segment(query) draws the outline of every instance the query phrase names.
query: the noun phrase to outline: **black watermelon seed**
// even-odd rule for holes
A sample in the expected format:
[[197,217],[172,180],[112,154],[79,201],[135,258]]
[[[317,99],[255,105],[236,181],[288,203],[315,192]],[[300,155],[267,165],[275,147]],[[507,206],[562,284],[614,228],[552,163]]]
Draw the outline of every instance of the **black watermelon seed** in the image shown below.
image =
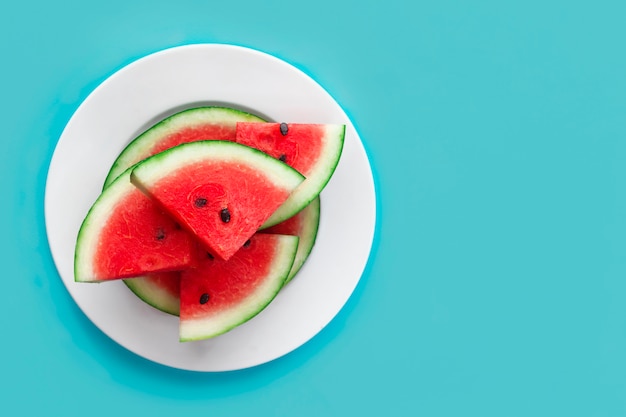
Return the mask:
[[280,131],[283,136],[287,135],[288,131],[288,127],[287,123],[280,123]]
[[182,229],[179,223],[174,223],[174,226],[176,230],[180,230]]
[[220,215],[221,219],[224,223],[228,223],[230,221],[231,217],[231,216],[230,212],[228,208],[225,208],[221,210]]
[[251,242],[251,241],[249,238],[243,245],[244,248],[246,248],[250,246]]
[[200,298],[199,302],[201,303],[199,304],[206,304],[209,300],[209,294],[207,293],[203,293]]
[[286,162],[286,156],[285,154],[281,154],[279,158],[278,159],[283,162]]
[[207,252],[207,258],[211,260],[215,259],[214,258],[214,257],[211,253]]
[[156,232],[155,237],[158,240],[162,240],[164,239],[166,235],[164,229],[160,228],[158,228]]
[[200,197],[195,200],[194,204],[197,208],[201,208],[205,206],[207,203],[207,199],[202,197]]

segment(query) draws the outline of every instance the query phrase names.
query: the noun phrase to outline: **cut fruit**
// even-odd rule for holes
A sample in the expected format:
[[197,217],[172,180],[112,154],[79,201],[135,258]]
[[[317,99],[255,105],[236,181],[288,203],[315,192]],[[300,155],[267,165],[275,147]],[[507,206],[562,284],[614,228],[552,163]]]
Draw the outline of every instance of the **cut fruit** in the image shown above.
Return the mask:
[[74,261],[75,282],[93,282],[132,277],[154,273],[184,269],[191,264],[194,244],[191,236],[181,228],[174,220],[131,184],[129,177],[131,170],[127,170],[103,192],[92,206],[82,224],[78,234]]
[[154,200],[196,237],[211,253],[225,260],[231,257],[285,201],[293,191],[305,179],[297,171],[285,164],[255,149],[232,142],[220,141],[200,141],[180,145],[155,155],[139,163],[132,169],[131,181]]
[[345,125],[267,123],[251,114],[223,107],[200,107],[180,112],[156,124],[132,141],[117,158],[106,179],[104,190],[84,220],[77,241],[75,257],[75,280],[90,282],[121,278],[136,295],[148,304],[167,313],[180,316],[180,341],[210,338],[226,332],[255,316],[271,302],[283,286],[299,272],[315,244],[320,217],[320,193],[327,184],[339,161],[344,143]]
[[[300,270],[311,252],[314,245],[319,224],[320,208],[320,201],[317,197],[311,204],[291,218],[273,227],[263,230],[262,234],[276,234],[298,236],[299,240],[297,250],[294,261],[286,280],[285,284],[293,279]],[[180,272],[166,273],[154,274],[149,276],[125,279],[125,284],[142,300],[153,307],[166,313],[179,316],[180,300]]]
[[[214,139],[234,141],[237,122],[265,122],[260,117],[246,112],[231,108],[216,106],[208,106],[187,109],[179,112],[160,121],[138,136],[123,150],[114,162],[105,180],[104,188],[108,187],[119,174],[138,162],[150,156],[179,144],[208,139]],[[166,313],[178,315],[179,305],[178,279],[176,273],[164,273],[124,279],[124,282],[134,294],[150,305]],[[176,288],[175,294],[172,289]]]
[[285,203],[263,224],[262,228],[266,228],[277,224],[289,218],[295,213],[307,206],[313,199],[319,195],[330,179],[336,168],[342,152],[345,133],[345,125],[323,124],[251,123],[241,122],[237,124],[235,141],[242,144],[256,148],[289,165],[305,176],[306,180],[296,189]]
[[[105,188],[121,172],[133,164],[169,147],[202,139],[221,139],[231,141],[236,140],[236,122],[265,122],[261,118],[255,115],[231,108],[211,106],[193,108],[179,112],[156,124],[132,141],[117,158],[107,177]],[[124,283],[141,299],[151,306],[170,314],[178,315],[179,307],[178,278],[176,273],[164,273],[147,276],[124,279]],[[303,210],[291,218],[266,230],[267,233],[273,233],[295,235],[300,238],[296,257],[287,281],[291,280],[297,274],[309,255],[315,242],[319,221],[319,198],[316,198]],[[171,291],[176,287],[176,292]]]
[[157,153],[183,143],[210,139],[234,141],[237,122],[263,122],[264,120],[252,114],[231,108],[215,106],[207,106],[188,109],[177,113],[155,124],[128,144],[115,161],[105,181],[105,188],[119,175],[129,167],[146,158]]
[[298,238],[294,236],[255,234],[246,245],[227,261],[220,260],[209,255],[205,256],[195,268],[191,268],[181,273],[180,288],[180,341],[188,341],[206,339],[222,334],[249,320],[263,310],[275,297],[283,285],[292,265],[298,245]]
[[299,236],[299,241],[298,248],[294,263],[288,276],[286,283],[292,280],[302,267],[310,254],[314,246],[319,226],[320,216],[320,198],[316,197],[309,205],[292,217],[276,225],[261,231],[263,233],[290,235]]

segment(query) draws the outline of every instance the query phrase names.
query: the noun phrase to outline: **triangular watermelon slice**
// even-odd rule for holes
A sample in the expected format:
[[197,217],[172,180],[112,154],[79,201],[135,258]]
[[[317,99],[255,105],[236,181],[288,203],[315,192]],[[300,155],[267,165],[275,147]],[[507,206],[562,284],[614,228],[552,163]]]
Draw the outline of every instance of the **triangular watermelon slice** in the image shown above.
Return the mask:
[[78,234],[75,255],[75,282],[94,282],[125,278],[153,273],[180,270],[190,266],[195,245],[191,236],[186,232],[168,215],[135,187],[130,183],[130,169],[122,174],[108,187],[102,192],[89,211],[82,224]]
[[313,199],[319,195],[330,179],[339,162],[343,147],[345,132],[345,125],[329,124],[269,123],[260,123],[238,122],[236,129],[236,142],[258,149],[288,164],[306,177],[305,181],[300,185],[283,205],[264,223],[263,228],[270,227],[287,219],[310,203]]
[[264,309],[275,297],[282,287],[294,260],[299,238],[294,236],[255,234],[227,262],[207,254],[198,262],[198,266],[181,272],[180,287],[180,341],[188,341],[206,339],[222,334],[247,321]]
[[[300,270],[310,254],[315,243],[320,217],[320,201],[319,197],[314,200],[304,209],[289,219],[270,228],[265,229],[260,233],[267,234],[278,234],[295,236],[299,237],[297,251],[293,263],[284,284],[290,282]],[[124,282],[138,297],[151,306],[168,314],[179,315],[180,301],[180,272],[170,272],[125,279]]]
[[187,229],[213,254],[225,260],[231,257],[286,200],[293,191],[305,179],[296,170],[258,150],[232,142],[220,141],[200,141],[180,145],[155,155],[136,165],[131,172],[131,181],[154,200]]
[[[105,189],[122,172],[134,164],[158,152],[183,143],[209,139],[236,141],[236,122],[265,122],[260,117],[237,109],[217,106],[207,106],[187,109],[174,114],[158,122],[145,131],[128,144],[116,159],[107,176],[105,183]],[[175,271],[130,278],[123,280],[132,292],[149,305],[169,314],[179,315],[179,274]],[[319,223],[320,207],[318,196],[307,207],[291,218],[263,231],[269,233],[295,235],[299,237],[298,251],[287,281],[292,280],[305,262],[314,245]]]
[[231,108],[216,106],[204,106],[184,110],[168,117],[155,124],[131,141],[116,159],[105,181],[104,187],[108,186],[114,179],[129,167],[150,156],[180,144],[190,142],[202,140],[222,140],[235,141],[236,122],[265,122],[260,117],[246,112]]

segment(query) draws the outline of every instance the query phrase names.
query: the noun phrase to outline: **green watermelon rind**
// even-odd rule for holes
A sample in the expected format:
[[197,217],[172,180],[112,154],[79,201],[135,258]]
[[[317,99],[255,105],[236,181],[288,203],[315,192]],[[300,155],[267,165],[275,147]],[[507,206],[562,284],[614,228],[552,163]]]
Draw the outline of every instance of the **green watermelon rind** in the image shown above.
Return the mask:
[[99,231],[113,212],[115,207],[123,197],[129,193],[134,191],[135,187],[130,183],[130,176],[132,169],[127,169],[112,182],[109,187],[100,194],[89,210],[82,223],[77,236],[74,258],[74,278],[76,282],[100,282],[105,280],[97,278],[93,266],[99,240]]
[[266,222],[262,225],[260,229],[264,229],[275,225],[287,219],[307,206],[319,195],[328,183],[337,167],[343,150],[345,135],[345,125],[329,124],[325,125],[326,133],[323,137],[323,145],[320,153],[324,155],[308,174],[306,179],[290,196],[284,204],[279,207]]
[[183,110],[160,121],[139,135],[128,144],[119,155],[114,162],[105,180],[104,189],[119,175],[129,167],[141,161],[150,154],[150,150],[162,139],[172,133],[181,129],[210,123],[226,125],[230,125],[234,128],[237,122],[266,122],[263,119],[253,114],[232,108],[217,106],[203,106]]
[[212,338],[228,332],[252,319],[264,310],[276,297],[285,284],[286,280],[295,258],[299,238],[295,236],[283,235],[276,235],[278,239],[277,254],[274,258],[272,265],[268,268],[269,273],[262,279],[263,285],[258,285],[253,297],[246,298],[246,303],[238,304],[227,311],[218,319],[214,316],[207,319],[200,318],[180,321],[179,330],[179,341],[188,342]]
[[139,277],[123,279],[123,281],[130,290],[140,299],[147,304],[163,312],[171,315],[178,316],[180,308],[179,297],[173,296],[148,280],[150,276],[141,276]]

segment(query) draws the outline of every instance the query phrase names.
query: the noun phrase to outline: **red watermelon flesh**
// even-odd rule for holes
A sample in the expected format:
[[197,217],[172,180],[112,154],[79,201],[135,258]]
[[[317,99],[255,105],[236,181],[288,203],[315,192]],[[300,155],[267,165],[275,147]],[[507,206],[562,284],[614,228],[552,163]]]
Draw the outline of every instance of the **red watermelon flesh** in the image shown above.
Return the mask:
[[213,254],[223,259],[228,259],[255,233],[263,222],[284,202],[303,179],[296,171],[257,150],[231,142],[219,141],[198,141],[177,146],[147,159],[134,168],[131,177],[133,183],[146,193],[194,235]]
[[[320,201],[318,197],[307,207],[288,220],[273,227],[264,230],[260,233],[271,234],[290,235],[299,237],[297,250],[294,261],[285,283],[289,282],[299,271],[308,257],[314,245],[319,222],[320,208]],[[132,278],[124,280],[127,285],[137,296],[148,304],[164,312],[175,315],[179,315],[180,301],[179,293],[180,287],[180,273],[176,272],[155,274],[143,277]],[[204,259],[207,255],[203,252],[199,258]]]
[[174,132],[171,134],[165,137],[149,150],[149,154],[145,156],[147,157],[163,151],[175,146],[185,143],[208,139],[215,140],[234,140],[235,130],[232,126],[207,124],[206,125],[202,125],[184,128]]
[[[326,126],[321,124],[273,123],[253,123],[239,122],[237,124],[235,141],[242,144],[256,148],[286,163],[296,169],[306,177],[319,158],[323,147],[323,140],[326,133]],[[284,126],[281,132],[281,125]]]
[[256,148],[269,155],[284,162],[302,174],[306,179],[290,196],[288,200],[263,224],[262,228],[271,227],[291,217],[292,213],[302,210],[314,199],[319,195],[330,179],[338,164],[342,152],[345,135],[345,125],[329,124],[278,123],[261,123],[237,122],[235,142]]
[[113,212],[100,236],[99,248],[95,257],[95,271],[98,276],[107,276],[117,278],[130,277],[146,273],[179,269],[188,265],[190,261],[190,237],[162,210],[157,207],[144,195],[137,190],[128,194],[124,200],[120,201],[117,209]]
[[99,281],[132,277],[153,273],[185,269],[191,264],[194,244],[193,238],[186,232],[163,210],[157,206],[139,190],[130,183],[130,170],[128,170],[100,195],[90,210],[81,227],[77,240],[75,260],[75,281]]
[[180,341],[204,339],[219,335],[250,319],[267,306],[280,290],[291,267],[296,252],[298,237],[255,233],[229,260],[223,261],[205,252],[197,266],[181,272],[180,289]]
[[[248,237],[256,231],[264,219],[265,214],[259,214],[243,209],[256,205],[255,195],[272,196],[264,202],[266,208],[259,207],[259,213],[270,213],[284,201],[289,194],[288,190],[275,190],[266,179],[257,177],[254,171],[247,167],[228,166],[231,164],[218,163],[214,164],[197,164],[185,167],[184,172],[177,175],[171,175],[155,184],[151,191],[152,195],[157,195],[160,203],[178,216],[201,241],[220,258],[227,259],[239,249],[241,239],[233,240],[232,236],[244,235]],[[199,183],[198,178],[208,179]],[[239,171],[233,178],[233,170]],[[228,223],[222,218],[229,218]],[[236,201],[240,204],[231,204]]]

